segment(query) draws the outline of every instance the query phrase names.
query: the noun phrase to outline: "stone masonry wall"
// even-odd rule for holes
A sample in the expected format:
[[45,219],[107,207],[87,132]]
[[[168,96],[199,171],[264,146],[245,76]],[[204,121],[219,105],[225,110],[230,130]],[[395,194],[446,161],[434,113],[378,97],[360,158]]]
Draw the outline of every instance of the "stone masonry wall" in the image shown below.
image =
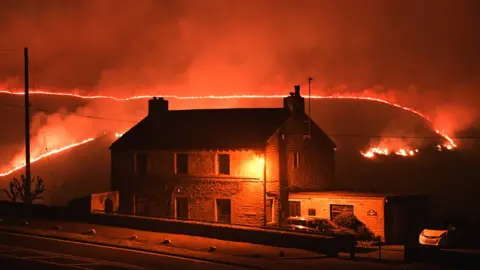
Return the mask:
[[[143,177],[134,174],[134,152],[112,154],[112,164],[118,168],[112,175],[112,187],[123,191],[124,196],[120,198],[122,205],[134,204],[134,200],[128,198],[129,189],[135,196],[142,197],[150,189],[161,187],[166,182],[174,183],[175,187],[173,198],[180,197],[189,197],[189,217],[193,219],[215,221],[215,199],[231,199],[232,211],[232,223],[248,225],[262,225],[264,217],[264,199],[263,195],[264,189],[263,183],[264,173],[264,151],[241,150],[243,151],[200,151],[180,152],[189,154],[188,175],[176,175],[175,170],[175,152],[159,151],[152,151],[146,152],[148,156],[148,175]],[[169,200],[168,194],[161,194],[150,200],[150,209],[157,209],[153,215],[161,217],[166,212],[164,204]],[[217,154],[230,154],[230,175],[218,175]],[[268,188],[274,189],[275,183],[267,182]],[[274,163],[275,159],[267,158],[267,169],[270,162]],[[270,171],[273,177],[276,172]],[[126,206],[121,209],[130,210]]]
[[231,199],[231,223],[236,224],[260,226],[263,225],[263,183],[257,179],[229,179],[207,178],[198,178],[194,177],[189,179],[183,178],[174,197],[188,198],[189,219],[209,221],[216,221],[216,199]]

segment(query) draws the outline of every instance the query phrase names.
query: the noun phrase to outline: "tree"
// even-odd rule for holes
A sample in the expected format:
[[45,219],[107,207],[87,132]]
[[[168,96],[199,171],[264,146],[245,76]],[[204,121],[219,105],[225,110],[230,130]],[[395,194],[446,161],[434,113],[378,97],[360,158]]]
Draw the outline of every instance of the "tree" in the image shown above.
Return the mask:
[[[11,181],[9,186],[9,190],[5,189],[3,190],[8,197],[14,202],[19,200],[26,204],[32,204],[34,200],[45,199],[39,195],[46,191],[45,187],[43,183],[43,179],[39,176],[37,176],[36,181],[34,177],[28,182],[26,178],[22,173],[20,182],[16,177]],[[32,191],[31,187],[35,184],[35,187]]]

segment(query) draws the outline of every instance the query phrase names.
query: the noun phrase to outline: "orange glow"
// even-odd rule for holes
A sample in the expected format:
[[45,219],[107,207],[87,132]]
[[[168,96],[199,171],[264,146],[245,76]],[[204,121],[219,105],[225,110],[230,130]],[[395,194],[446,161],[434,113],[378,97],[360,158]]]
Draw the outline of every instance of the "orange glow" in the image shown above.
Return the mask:
[[247,161],[245,165],[245,168],[250,176],[257,178],[262,178],[263,176],[265,160],[264,158],[260,156],[256,156],[256,157],[252,159]]
[[[75,147],[85,144],[94,140],[94,138],[89,138],[80,142],[71,144],[45,153],[31,158],[31,163],[33,163],[42,159],[62,152]],[[2,173],[0,173],[0,177],[6,176],[25,167],[25,161],[15,160],[11,163],[14,164],[14,168]]]
[[[338,99],[361,100],[371,101],[385,104],[414,114],[422,118],[426,121],[433,127],[432,120],[424,114],[414,109],[392,102],[379,98],[353,94],[349,95],[336,95],[324,96],[312,95],[311,99]],[[123,101],[152,98],[152,95],[141,95],[121,98],[112,96],[98,95],[83,95],[78,93],[58,92],[53,92],[41,90],[31,90],[29,94],[37,95],[65,96],[86,99],[108,99],[118,101]],[[170,98],[182,100],[215,99],[276,99],[285,97],[285,95],[234,95],[216,96],[212,95],[200,96],[187,96],[165,95],[158,95],[166,98]],[[414,150],[407,147],[400,147],[392,151],[392,145],[387,144],[388,147],[378,145],[370,147],[370,149],[360,153],[366,157],[372,158],[376,155],[388,155],[393,154],[403,156],[413,156],[419,150]],[[433,129],[438,135],[445,139],[445,142],[439,149],[451,150],[457,147],[456,143],[445,132]],[[18,91],[0,90],[0,94],[23,95],[24,91]],[[124,133],[115,133],[116,138],[121,137]]]
[[[365,100],[382,103],[391,106],[410,112],[422,118],[431,124],[432,124],[432,120],[424,114],[412,108],[406,107],[399,104],[378,98],[365,96],[345,95],[336,95],[324,96],[312,95],[311,99],[336,99]],[[149,98],[154,97],[151,95],[141,95],[122,98],[118,98],[113,96],[97,95],[82,95],[77,93],[57,92],[53,92],[41,90],[31,90],[29,94],[36,95],[67,96],[85,99],[109,99],[117,101],[124,101]],[[166,95],[157,95],[163,97],[183,100],[208,99],[267,99],[274,98],[272,99],[284,98],[286,95],[236,95],[216,96],[212,95],[200,96],[188,96]],[[434,131],[447,141],[445,145],[446,148],[453,148],[457,147],[454,141],[444,132],[437,130]],[[18,91],[0,90],[0,94],[24,95],[24,91]]]
[[116,138],[118,138],[122,136],[123,136],[124,133],[122,133],[116,132],[115,135]]

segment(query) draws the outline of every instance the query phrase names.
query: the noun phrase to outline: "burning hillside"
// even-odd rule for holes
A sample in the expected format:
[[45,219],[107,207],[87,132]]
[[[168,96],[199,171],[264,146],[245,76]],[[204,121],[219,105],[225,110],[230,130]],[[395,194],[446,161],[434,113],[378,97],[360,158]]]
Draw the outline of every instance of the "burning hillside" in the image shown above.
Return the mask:
[[[130,120],[146,115],[146,99],[135,99],[119,101],[96,99],[96,108],[107,108],[112,112],[123,112],[135,107],[134,103],[143,108],[127,118],[110,115],[104,116],[110,120],[100,120],[95,118],[83,117],[78,116],[80,110],[62,111],[62,117],[55,116],[56,121],[38,121],[44,124],[34,130],[35,139],[31,143],[36,143],[34,159],[33,168],[33,174],[39,174],[47,180],[55,181],[54,190],[59,191],[47,196],[53,196],[55,203],[66,200],[58,198],[61,188],[67,182],[81,182],[88,178],[92,181],[96,179],[108,187],[109,173],[109,155],[108,146],[114,139],[119,137],[135,123]],[[341,151],[348,149],[356,152],[357,157],[364,159],[357,151],[366,146],[384,143],[385,147],[391,146],[395,149],[412,145],[412,150],[422,150],[417,134],[440,141],[446,140],[437,134],[421,116],[408,110],[370,99],[322,97],[316,96],[312,101],[312,115],[314,119],[336,142]],[[172,109],[199,107],[208,104],[212,107],[226,106],[223,97],[187,99],[181,97],[171,100]],[[267,97],[247,97],[242,100],[248,100],[248,106],[258,107],[271,106],[281,106],[280,98]],[[11,168],[23,165],[24,153],[19,153],[15,165],[4,169],[4,184],[13,177],[17,177],[22,172],[22,168]],[[72,188],[71,194],[85,195],[97,191],[91,188],[86,187],[79,193],[80,187]],[[388,137],[398,133],[403,130],[411,139],[407,138],[397,139]],[[115,130],[108,133],[104,140],[94,137],[101,130]],[[347,166],[342,153],[337,153],[337,163],[341,166]],[[65,165],[60,161],[66,157],[77,160]],[[84,116],[97,116],[94,110],[84,112]],[[56,150],[44,145],[54,145],[58,145],[63,142]],[[398,151],[394,154],[402,156],[410,154]],[[20,132],[23,127],[21,122],[17,128]],[[355,137],[352,131],[364,136]],[[86,121],[90,121],[88,128],[84,128]],[[58,106],[63,107],[66,102],[60,102]],[[41,106],[38,101],[31,106]],[[46,95],[36,93],[33,97]],[[33,121],[37,122],[39,118],[34,116]],[[83,160],[88,160],[89,164],[84,164]],[[125,122],[117,121],[119,119],[126,119]],[[380,154],[391,154],[383,152],[379,150]],[[206,102],[198,104],[197,100]],[[356,109],[357,113],[350,113]],[[61,195],[69,198],[73,196]],[[17,94],[16,99],[21,99]],[[109,123],[104,125],[98,123]]]
[[[296,3],[269,0],[263,1],[190,1],[178,0],[175,4],[149,0],[140,2],[99,1],[94,3],[61,1],[33,7],[19,0],[0,9],[5,27],[0,33],[6,49],[0,64],[0,82],[7,90],[23,86],[21,53],[17,49],[29,44],[32,62],[30,66],[31,85],[41,87],[31,95],[50,95],[75,97],[96,104],[99,99],[108,99],[112,102],[143,99],[154,94],[162,94],[166,99],[193,100],[190,107],[212,107],[212,100],[222,100],[214,106],[234,106],[246,99],[273,99],[284,95],[275,95],[281,89],[312,76],[316,86],[315,99],[358,99],[385,103],[425,118],[424,114],[401,105],[420,109],[434,120],[429,126],[445,139],[439,143],[442,149],[456,148],[457,142],[448,137],[458,131],[457,123],[461,122],[464,128],[472,123],[473,114],[468,113],[459,117],[448,108],[437,114],[436,110],[446,105],[477,108],[478,65],[472,65],[472,59],[478,58],[475,23],[471,5],[454,1],[440,5],[426,5],[420,1],[392,3],[378,0],[367,3],[360,1],[305,1]],[[79,141],[101,131],[118,132],[127,129],[144,115],[130,110],[116,111],[89,104],[74,113],[90,116],[88,120],[74,116],[56,119],[48,124],[44,118],[38,120],[37,127],[61,126],[67,121],[82,129],[61,134],[61,138],[48,146],[49,150],[67,145],[73,141]],[[386,140],[373,140],[359,149],[368,156],[383,154],[409,156],[422,148],[401,138],[401,142]],[[361,92],[379,84],[386,88],[381,90],[388,98]],[[47,128],[35,132],[42,141]],[[9,94],[22,95],[22,91],[2,91]],[[350,95],[345,94],[345,89],[358,93]],[[65,90],[54,93],[44,89]],[[120,127],[121,121],[133,121]],[[100,118],[111,118],[100,123]],[[393,95],[400,99],[389,99]]]
[[[46,191],[43,195],[44,199],[37,202],[49,205],[65,205],[71,200],[75,198],[86,196],[92,193],[107,192],[110,188],[110,166],[108,147],[112,142],[114,138],[111,134],[106,134],[91,140],[87,140],[73,145],[67,146],[54,152],[50,152],[41,158],[37,157],[31,165],[31,172],[33,177],[41,176],[44,180]],[[6,176],[4,172],[0,177],[0,190],[6,188],[13,178],[19,179],[21,174],[24,174],[24,168],[17,168],[17,171],[9,172]],[[2,192],[0,195],[0,199],[7,199]]]
[[[398,138],[394,140],[390,139],[383,139],[378,142],[372,142],[367,150],[361,151],[362,155],[368,158],[372,158],[378,155],[396,155],[408,157],[413,156],[419,151],[417,147],[410,145],[404,140]],[[326,96],[312,95],[311,98],[315,100],[360,100],[369,101],[382,104],[405,111],[421,118],[433,129],[433,124],[430,118],[424,114],[414,109],[392,102],[379,98],[360,95],[342,95],[339,94]],[[35,95],[60,96],[72,97],[89,100],[112,100],[122,102],[138,100],[143,100],[152,96],[147,95],[139,95],[127,97],[119,97],[100,95],[84,95],[77,93],[59,92],[55,92],[40,90],[33,90],[30,94]],[[160,95],[164,97],[177,100],[240,100],[251,99],[280,99],[285,95],[252,95],[200,96],[188,96]],[[444,132],[435,129],[435,133],[444,138],[444,142],[439,144],[440,150],[446,149],[450,150],[457,146],[453,139]],[[14,91],[2,90],[0,93],[12,95],[23,95],[23,91]]]
[[[31,159],[31,163],[34,163],[43,159],[63,152],[76,147],[90,142],[94,140],[94,138],[89,138],[80,142],[67,145],[63,147],[57,148],[47,152],[39,154],[40,153],[33,154],[33,156]],[[10,163],[13,168],[7,171],[3,172],[0,173],[0,177],[6,176],[11,174],[22,169],[26,166],[25,163],[25,156],[23,153],[19,155]]]

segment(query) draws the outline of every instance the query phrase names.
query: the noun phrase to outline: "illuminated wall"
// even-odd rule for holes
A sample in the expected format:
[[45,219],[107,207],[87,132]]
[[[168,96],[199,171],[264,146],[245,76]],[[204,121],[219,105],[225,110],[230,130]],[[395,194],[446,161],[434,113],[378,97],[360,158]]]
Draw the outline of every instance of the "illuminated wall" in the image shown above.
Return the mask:
[[[134,174],[134,152],[113,154],[112,159],[112,165],[118,170],[112,171],[112,175],[116,180],[112,188],[124,190],[124,195],[120,195],[121,205],[128,201],[128,196],[143,197],[148,197],[146,193],[161,188],[165,182],[174,183],[175,189],[174,198],[188,198],[189,219],[215,221],[216,217],[215,199],[231,199],[232,223],[250,225],[263,225],[264,215],[264,167],[265,163],[263,151],[243,150],[231,150],[229,151],[182,151],[178,153],[188,153],[188,174],[182,175],[177,175],[175,169],[175,152],[167,151],[151,151],[145,152],[148,156],[148,175],[143,177]],[[152,194],[148,200],[154,210],[148,215],[155,216],[162,216],[166,211],[166,204],[169,199],[167,194]],[[217,154],[230,154],[230,175],[218,175]],[[133,212],[133,205],[122,209]],[[126,204],[135,204],[133,199]]]

